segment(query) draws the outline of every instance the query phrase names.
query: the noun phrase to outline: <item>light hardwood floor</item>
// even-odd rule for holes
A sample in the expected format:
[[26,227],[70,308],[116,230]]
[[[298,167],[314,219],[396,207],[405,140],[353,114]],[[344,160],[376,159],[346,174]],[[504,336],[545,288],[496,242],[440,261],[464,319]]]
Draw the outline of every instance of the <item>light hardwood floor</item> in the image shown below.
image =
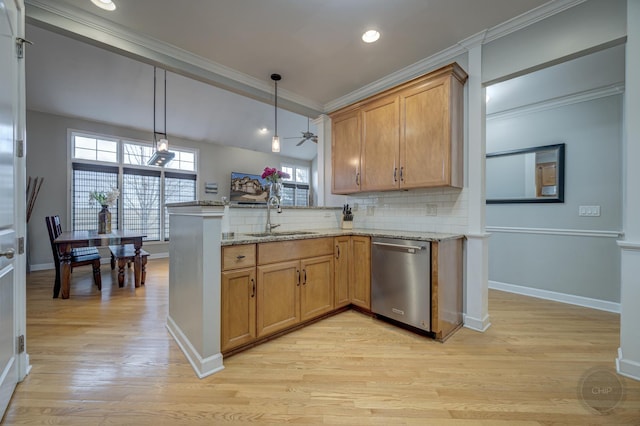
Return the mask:
[[33,368],[29,376],[17,388],[4,419],[5,424],[123,425],[204,424],[332,424],[355,425],[375,424],[462,425],[582,425],[593,424],[640,425],[640,382],[620,377],[624,387],[624,399],[610,415],[598,415],[583,405],[577,395],[581,378],[590,368],[601,367],[614,371],[614,360],[619,342],[619,315],[493,291],[489,292],[492,327],[484,334],[462,328],[443,345],[350,310],[226,359],[225,370],[200,381],[165,328],[168,305],[168,261],[149,260],[146,287],[133,289],[131,271],[126,276],[125,288],[117,288],[117,275],[104,265],[102,294],[92,285],[90,268],[79,268],[73,272],[70,300],[51,299],[53,270],[28,274],[28,315],[27,346]]

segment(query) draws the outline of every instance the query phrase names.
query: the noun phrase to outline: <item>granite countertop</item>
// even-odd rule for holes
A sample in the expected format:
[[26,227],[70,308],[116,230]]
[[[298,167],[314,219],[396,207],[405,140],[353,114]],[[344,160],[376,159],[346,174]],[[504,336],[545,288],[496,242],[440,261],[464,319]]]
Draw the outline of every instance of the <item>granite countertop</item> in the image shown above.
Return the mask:
[[[341,236],[351,236],[351,235],[402,239],[422,241],[441,241],[451,239],[465,238],[463,234],[436,233],[426,232],[401,231],[393,230],[354,229],[346,230],[335,228],[333,229],[308,229],[297,231],[281,231],[281,233],[274,231],[271,235],[265,236],[253,236],[248,234],[234,233],[234,237],[221,240],[221,245],[224,246],[280,241]],[[288,233],[300,232],[295,234],[288,234]]]
[[[172,203],[166,203],[166,207],[224,207],[226,203],[216,200],[197,200],[193,201],[189,201]],[[308,206],[283,206],[288,210],[292,209],[307,210],[341,210],[342,207],[309,206]],[[266,204],[229,204],[229,207],[235,209],[266,209]]]

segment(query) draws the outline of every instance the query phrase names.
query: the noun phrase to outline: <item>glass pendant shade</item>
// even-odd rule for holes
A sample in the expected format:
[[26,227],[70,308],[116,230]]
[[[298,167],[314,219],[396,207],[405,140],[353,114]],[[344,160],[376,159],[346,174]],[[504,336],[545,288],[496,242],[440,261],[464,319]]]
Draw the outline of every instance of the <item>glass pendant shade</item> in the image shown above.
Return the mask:
[[280,152],[280,137],[278,136],[274,136],[272,139],[272,152],[276,153]]

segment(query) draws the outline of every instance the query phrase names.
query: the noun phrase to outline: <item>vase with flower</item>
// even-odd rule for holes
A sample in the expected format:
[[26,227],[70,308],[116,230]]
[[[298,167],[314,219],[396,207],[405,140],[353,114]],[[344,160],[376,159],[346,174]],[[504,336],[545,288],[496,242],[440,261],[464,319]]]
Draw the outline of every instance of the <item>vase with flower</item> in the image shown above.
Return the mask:
[[282,195],[282,180],[291,178],[289,174],[275,168],[265,167],[261,177],[266,180],[269,185],[269,196],[276,196],[279,200]]
[[90,204],[94,204],[96,203],[100,204],[102,208],[98,213],[98,234],[106,234],[111,233],[111,213],[108,208],[111,206],[115,205],[120,193],[117,188],[112,188],[112,190],[107,192],[94,191],[90,192],[89,197]]

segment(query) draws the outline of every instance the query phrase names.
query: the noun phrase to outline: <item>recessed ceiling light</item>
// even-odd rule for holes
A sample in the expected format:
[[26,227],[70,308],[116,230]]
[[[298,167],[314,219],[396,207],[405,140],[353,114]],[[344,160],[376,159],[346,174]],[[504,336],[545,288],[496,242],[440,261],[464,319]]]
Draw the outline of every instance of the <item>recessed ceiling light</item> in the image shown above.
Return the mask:
[[268,128],[264,127],[263,127],[259,129],[259,132],[262,134],[264,134],[268,132]]
[[105,10],[112,11],[116,9],[116,7],[115,2],[114,4],[112,0],[91,0],[93,4],[100,8]]
[[367,30],[362,36],[362,40],[367,43],[372,43],[376,41],[380,38],[380,34],[378,31],[374,30]]

